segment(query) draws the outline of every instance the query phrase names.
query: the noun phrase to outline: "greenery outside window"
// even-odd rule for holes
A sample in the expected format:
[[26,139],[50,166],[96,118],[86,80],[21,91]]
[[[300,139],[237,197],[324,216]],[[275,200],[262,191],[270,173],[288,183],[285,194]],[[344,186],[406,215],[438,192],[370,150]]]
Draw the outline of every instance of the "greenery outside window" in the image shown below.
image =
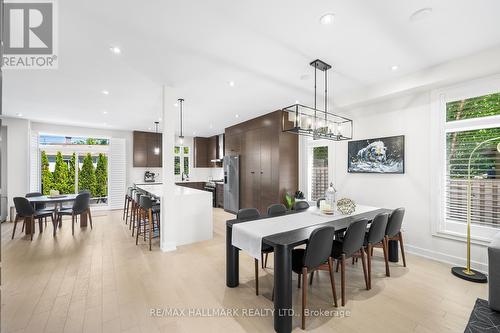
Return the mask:
[[180,176],[182,171],[185,175],[189,175],[189,147],[185,146],[174,146],[174,175],[179,176]]

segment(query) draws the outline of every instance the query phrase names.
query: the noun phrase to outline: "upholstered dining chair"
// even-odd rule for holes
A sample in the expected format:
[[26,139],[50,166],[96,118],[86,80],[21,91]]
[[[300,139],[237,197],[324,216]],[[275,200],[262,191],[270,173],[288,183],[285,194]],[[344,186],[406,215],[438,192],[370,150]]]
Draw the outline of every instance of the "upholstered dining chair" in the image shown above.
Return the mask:
[[[258,210],[255,208],[243,208],[238,211],[237,215],[237,219],[243,221],[247,220],[251,220],[260,218],[260,214]],[[254,259],[255,281],[256,295],[259,295],[259,290],[258,269],[258,259]],[[262,256],[261,259],[262,261]]]
[[[282,204],[271,204],[267,209],[267,216],[271,217],[285,214],[287,210],[285,206]],[[272,247],[268,245],[264,244],[262,245],[262,249],[261,264],[262,268],[267,268],[268,254],[273,252],[274,251],[273,247]]]
[[[14,226],[12,235],[11,239],[13,239],[15,234],[16,227],[19,220],[21,217],[23,220],[23,227],[29,221],[31,228],[31,240],[33,240],[33,235],[35,231],[35,219],[39,219],[50,216],[54,225],[54,235],[55,233],[55,226],[53,214],[51,211],[47,211],[43,210],[37,211],[26,198],[22,197],[17,197],[13,198],[16,211],[16,216],[14,222]],[[40,225],[40,227],[40,233],[42,230]]]
[[[402,224],[405,212],[405,208],[398,208],[393,210],[388,219],[387,227],[385,232],[386,240],[387,245],[389,241],[398,241],[400,246],[402,259],[403,259],[403,266],[406,267],[406,261],[404,249],[403,239],[403,235],[401,229]],[[387,276],[390,276],[390,272],[387,268]]]
[[375,216],[372,221],[370,225],[369,230],[366,234],[364,244],[366,250],[367,256],[367,261],[368,281],[369,289],[371,289],[371,258],[373,255],[373,249],[376,244],[382,247],[384,257],[386,272],[387,277],[389,271],[388,260],[388,250],[385,235],[388,219],[389,214],[385,213],[380,213]]
[[[90,209],[90,192],[84,191],[77,195],[72,207],[70,209],[66,208],[61,209],[57,213],[58,216],[57,220],[62,223],[62,216],[72,216],[72,235],[74,235],[74,225],[76,221],[78,215],[85,214],[88,216],[90,224],[91,229],[93,228],[93,224]],[[55,235],[55,230],[54,233]]]
[[[55,209],[53,208],[47,208],[47,205],[44,203],[35,203],[34,206],[35,210],[40,212],[43,211],[47,211],[53,213],[54,213]],[[30,192],[25,195],[25,198],[30,198],[34,197],[43,196],[44,195],[40,192]],[[47,226],[47,216],[44,217],[45,227]],[[23,225],[22,232],[24,229],[24,222]],[[39,219],[39,223],[41,223],[41,219]]]
[[[366,266],[366,261],[363,243],[364,243],[365,235],[368,221],[366,218],[352,223],[347,229],[342,240],[334,239],[331,253],[331,257],[337,261],[337,266],[336,270],[338,270],[340,262],[341,274],[341,302],[343,307],[346,302],[346,298],[345,294],[346,288],[345,284],[346,280],[345,275],[346,270],[345,265],[347,259],[358,255],[361,257],[366,288],[368,291],[369,287]],[[324,264],[317,269],[320,270],[327,270],[328,266]],[[312,284],[313,279],[313,275],[311,274],[310,284]]]
[[149,240],[149,250],[152,251],[152,238],[159,238],[160,222],[158,216],[160,210],[160,206],[156,204],[154,200],[149,196],[143,194],[140,198],[137,223],[136,230],[136,245],[138,245],[138,240],[141,234],[143,235],[144,241]]
[[296,201],[293,206],[293,210],[298,211],[300,211],[308,209],[310,206],[307,201]]
[[334,227],[328,226],[324,227],[320,227],[313,230],[310,236],[305,249],[294,249],[292,252],[292,271],[298,274],[298,285],[299,289],[301,276],[304,282],[302,288],[302,321],[301,325],[302,329],[305,329],[305,310],[307,303],[307,274],[312,272],[317,269],[326,262],[330,276],[330,280],[335,307],[338,307],[333,270],[333,265],[331,255],[330,257],[335,230]]

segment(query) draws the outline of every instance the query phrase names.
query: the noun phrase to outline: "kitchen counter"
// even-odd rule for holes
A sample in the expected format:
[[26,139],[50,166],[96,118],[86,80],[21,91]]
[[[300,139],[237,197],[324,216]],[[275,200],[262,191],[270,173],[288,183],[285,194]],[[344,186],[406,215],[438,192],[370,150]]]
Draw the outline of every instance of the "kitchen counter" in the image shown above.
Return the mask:
[[[176,185],[172,194],[163,196],[163,185],[156,183],[147,183],[145,184],[136,184],[137,187],[163,200],[174,200],[176,209],[176,245],[183,245],[211,239],[213,238],[213,223],[212,200],[212,193],[197,189]],[[164,221],[163,210],[162,212],[162,222]]]

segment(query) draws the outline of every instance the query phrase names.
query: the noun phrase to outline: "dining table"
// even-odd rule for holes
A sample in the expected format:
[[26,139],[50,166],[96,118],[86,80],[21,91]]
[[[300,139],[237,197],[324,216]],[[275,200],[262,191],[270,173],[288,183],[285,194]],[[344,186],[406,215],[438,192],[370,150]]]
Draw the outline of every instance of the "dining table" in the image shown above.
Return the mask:
[[[48,196],[46,195],[30,197],[26,198],[31,204],[35,205],[37,204],[54,205],[54,210],[56,217],[58,211],[62,208],[63,203],[74,202],[78,194],[62,194],[64,195]],[[83,213],[84,214],[80,214],[80,227],[82,228],[87,227],[87,214]],[[31,227],[31,223],[26,223],[25,228],[25,232],[28,236],[32,232]],[[44,230],[42,225],[40,222],[40,230]],[[61,223],[59,223],[59,227],[61,227]]]
[[[389,213],[393,211],[389,209],[357,205],[355,212],[349,215],[344,215],[337,212],[331,216],[324,214],[315,206],[303,211],[289,211],[279,216],[262,216],[256,219],[246,220],[232,219],[226,221],[226,286],[233,289],[239,285],[239,252],[243,251],[255,258],[260,259],[259,249],[263,245],[271,246],[274,250],[274,331],[282,333],[292,332],[292,319],[294,315],[292,303],[292,250],[296,247],[307,243],[308,238],[313,230],[321,226],[334,226],[336,231],[344,230],[352,223],[361,219],[372,220],[378,213]],[[389,247],[389,256],[393,262],[398,260],[397,243]],[[254,241],[262,239],[262,245]]]

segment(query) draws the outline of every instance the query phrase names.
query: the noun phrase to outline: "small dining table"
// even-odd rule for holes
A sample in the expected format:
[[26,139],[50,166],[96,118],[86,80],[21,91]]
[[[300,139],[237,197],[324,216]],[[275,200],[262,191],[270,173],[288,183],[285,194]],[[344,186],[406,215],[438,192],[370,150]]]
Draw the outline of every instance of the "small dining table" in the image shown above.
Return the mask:
[[[65,195],[51,196],[45,196],[47,195],[31,197],[26,198],[32,205],[39,204],[53,204],[55,208],[55,212],[56,216],[58,211],[62,208],[62,204],[68,202],[74,202],[78,194],[63,194]],[[85,214],[80,214],[80,227],[87,227],[87,214],[83,213]],[[26,223],[25,228],[25,232],[28,236],[32,232],[31,227],[31,223]],[[59,223],[59,228],[61,225]]]
[[[336,230],[346,229],[350,224],[361,219],[365,219],[372,220],[378,213],[390,213],[392,210],[380,208],[374,208],[369,211],[348,215],[338,216],[330,222],[326,222],[318,216],[317,220],[322,222],[316,224],[312,220],[310,226],[289,230],[266,236],[262,238],[262,243],[273,247],[274,251],[274,328],[276,332],[283,332],[288,333],[292,331],[292,319],[294,315],[292,304],[292,252],[293,248],[307,243],[308,238],[313,230],[321,226],[334,226]],[[232,288],[239,286],[239,255],[240,249],[233,245],[233,226],[242,223],[249,223],[264,219],[270,219],[269,224],[274,217],[263,216],[259,218],[250,220],[242,220],[234,219],[226,221],[226,286]],[[304,218],[315,219],[313,214],[307,214],[307,211],[287,211],[282,217],[294,214],[304,214]],[[397,260],[397,242],[395,246],[389,246],[390,258]],[[310,210],[316,209],[316,207],[311,207]]]

